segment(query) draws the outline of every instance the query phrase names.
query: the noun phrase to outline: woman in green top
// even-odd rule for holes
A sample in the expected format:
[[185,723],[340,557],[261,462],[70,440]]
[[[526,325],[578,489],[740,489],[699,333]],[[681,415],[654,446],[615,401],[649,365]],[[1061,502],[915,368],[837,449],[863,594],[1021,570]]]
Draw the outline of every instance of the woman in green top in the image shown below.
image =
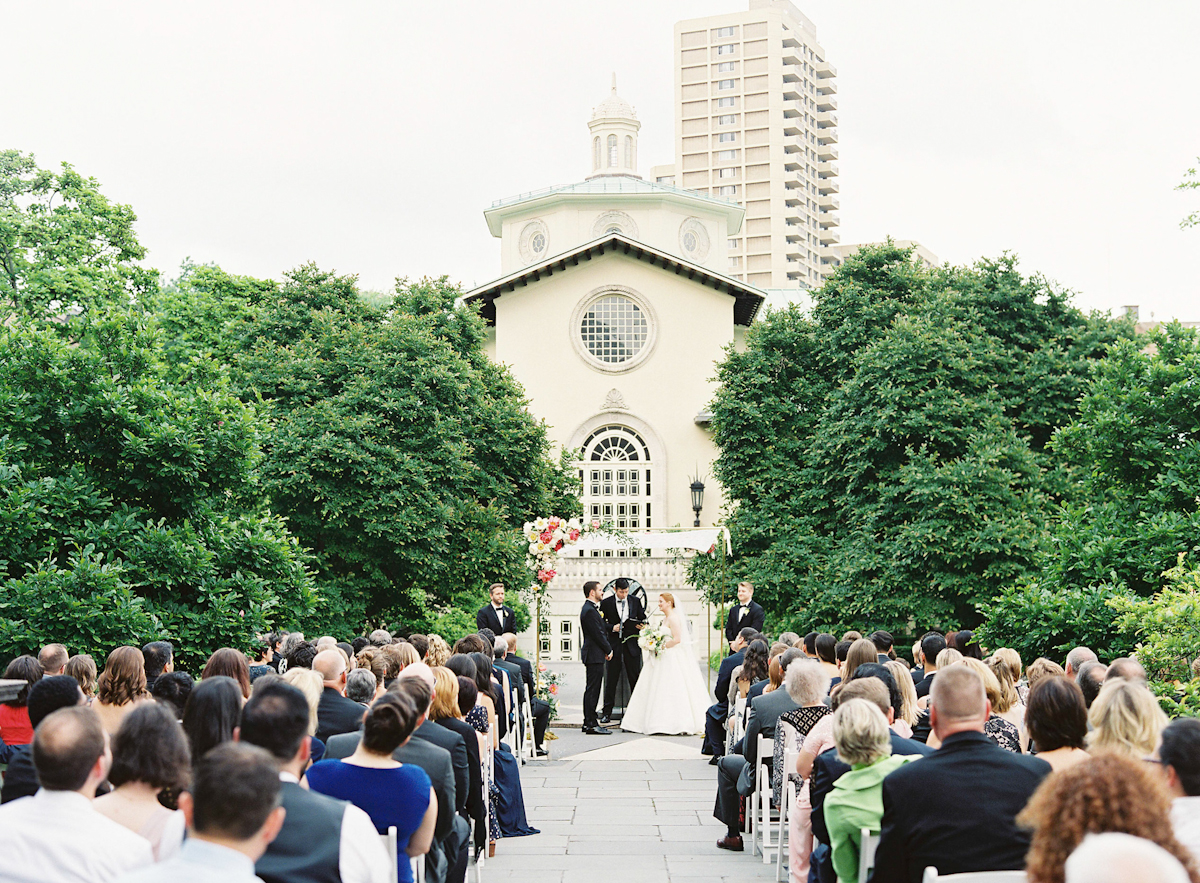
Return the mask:
[[824,815],[831,842],[832,862],[839,883],[854,883],[858,880],[861,828],[879,831],[883,811],[882,798],[882,781],[891,771],[916,757],[892,756],[887,720],[877,706],[863,699],[851,699],[838,707],[832,718],[833,736],[839,759],[853,768],[836,780],[824,803]]

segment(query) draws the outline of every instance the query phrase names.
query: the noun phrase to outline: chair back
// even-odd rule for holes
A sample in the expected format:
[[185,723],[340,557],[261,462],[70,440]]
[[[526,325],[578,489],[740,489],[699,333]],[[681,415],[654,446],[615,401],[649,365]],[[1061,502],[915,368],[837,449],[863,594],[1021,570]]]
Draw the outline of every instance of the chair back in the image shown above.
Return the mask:
[[866,883],[874,864],[875,856],[880,837],[879,833],[867,827],[862,827],[860,831],[860,838],[858,879],[859,883]]
[[1028,878],[1026,872],[1021,870],[980,871],[946,875],[939,875],[935,867],[930,866],[925,869],[923,883],[1028,883]]
[[380,835],[381,840],[389,859],[389,879],[390,883],[398,883],[398,857],[397,828],[393,826],[388,829],[387,833]]

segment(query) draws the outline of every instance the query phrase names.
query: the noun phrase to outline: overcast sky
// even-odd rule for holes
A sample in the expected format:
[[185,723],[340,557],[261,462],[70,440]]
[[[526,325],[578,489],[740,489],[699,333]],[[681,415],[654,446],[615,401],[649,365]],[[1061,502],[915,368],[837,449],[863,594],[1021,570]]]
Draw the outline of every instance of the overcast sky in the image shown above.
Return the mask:
[[[43,167],[66,161],[99,180],[108,197],[133,205],[150,263],[171,277],[186,256],[240,273],[275,277],[304,261],[359,276],[365,288],[389,289],[395,276],[445,275],[469,287],[499,276],[499,243],[489,235],[481,213],[496,198],[581,179],[589,170],[586,122],[616,70],[620,92],[641,118],[640,170],[674,160],[672,29],[678,19],[742,9],[747,0],[607,0],[603,3],[546,2],[162,3],[42,3],[7,2],[0,79],[7,85],[0,121],[0,147],[33,152]],[[1039,272],[1072,290],[1085,309],[1141,304],[1142,317],[1200,319],[1200,228],[1180,230],[1178,220],[1200,205],[1200,192],[1172,190],[1200,152],[1200,4],[1193,2],[820,2],[796,4],[813,20],[839,81],[842,242],[912,237],[954,264],[1013,250],[1026,273]]]

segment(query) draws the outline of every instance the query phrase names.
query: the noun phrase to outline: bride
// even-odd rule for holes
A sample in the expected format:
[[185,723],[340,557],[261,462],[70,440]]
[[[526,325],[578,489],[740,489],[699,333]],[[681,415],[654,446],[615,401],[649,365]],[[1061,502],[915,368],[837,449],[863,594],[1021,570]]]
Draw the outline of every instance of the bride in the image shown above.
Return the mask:
[[662,591],[657,604],[672,635],[658,657],[648,656],[621,723],[622,731],[670,735],[703,734],[707,708],[710,703],[708,691],[700,672],[696,654],[684,615],[676,609],[673,594]]

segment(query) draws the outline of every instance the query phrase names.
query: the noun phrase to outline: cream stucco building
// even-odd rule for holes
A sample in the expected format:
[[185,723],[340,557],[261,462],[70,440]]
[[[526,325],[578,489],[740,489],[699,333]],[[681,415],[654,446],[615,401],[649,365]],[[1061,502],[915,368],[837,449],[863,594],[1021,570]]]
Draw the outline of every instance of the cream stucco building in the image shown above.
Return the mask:
[[[707,427],[707,409],[714,391],[714,367],[728,345],[737,346],[763,301],[763,292],[728,275],[729,241],[741,235],[746,210],[733,201],[644,180],[637,176],[637,116],[617,94],[614,82],[612,94],[595,109],[588,131],[587,177],[580,182],[495,202],[484,214],[491,233],[501,240],[501,277],[468,293],[467,301],[478,303],[490,326],[489,356],[508,366],[527,391],[532,414],[546,421],[552,439],[573,455],[582,482],[585,514],[631,529],[693,525],[690,483],[698,476],[707,485],[699,521],[706,526],[719,521],[723,499],[710,468],[716,452]],[[683,581],[681,569],[667,558],[617,547],[564,559],[549,594],[550,635],[541,637],[544,654],[554,659],[579,659],[577,621],[584,579],[610,580],[622,575],[636,579],[651,593],[668,588],[677,591],[703,645],[706,612]]]
[[734,200],[747,210],[743,230],[731,236],[721,270],[760,289],[806,290],[818,287],[830,271],[831,247],[839,241],[837,92],[836,72],[817,40],[815,25],[788,0],[750,0],[745,10],[677,22],[674,33],[676,157],[674,165],[652,168],[653,180]]

